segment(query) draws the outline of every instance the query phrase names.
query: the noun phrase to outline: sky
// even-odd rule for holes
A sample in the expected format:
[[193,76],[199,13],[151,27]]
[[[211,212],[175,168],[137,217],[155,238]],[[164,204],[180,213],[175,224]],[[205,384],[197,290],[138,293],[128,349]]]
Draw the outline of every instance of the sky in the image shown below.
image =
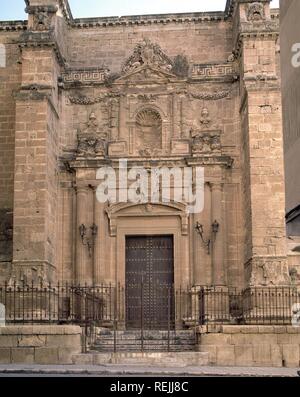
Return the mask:
[[[226,0],[150,0],[69,0],[73,15],[76,18],[90,17],[111,16],[134,15],[162,13],[171,13],[207,11],[221,11],[225,9]],[[27,19],[26,15],[24,11],[25,5],[24,0],[0,0],[0,20],[20,20]],[[279,0],[272,0],[272,7],[279,7]]]

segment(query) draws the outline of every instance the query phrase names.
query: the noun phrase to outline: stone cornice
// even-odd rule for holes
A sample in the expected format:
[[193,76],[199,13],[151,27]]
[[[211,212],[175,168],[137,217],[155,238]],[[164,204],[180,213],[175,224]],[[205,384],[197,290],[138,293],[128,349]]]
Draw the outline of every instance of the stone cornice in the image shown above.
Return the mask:
[[38,48],[49,47],[53,49],[57,58],[59,65],[64,66],[65,60],[61,53],[60,49],[57,43],[53,31],[45,32],[40,32],[36,33],[27,31],[22,34],[19,39],[18,43],[20,48]]
[[68,23],[72,23],[74,19],[73,18],[72,12],[70,7],[69,4],[68,0],[58,0],[60,8],[61,8],[63,15],[65,19]]
[[113,17],[86,18],[74,19],[72,23],[72,27],[77,28],[88,28],[103,27],[126,26],[141,25],[162,24],[164,25],[172,23],[178,24],[181,23],[192,23],[215,22],[223,21],[226,19],[224,12],[198,12],[196,13],[163,14],[129,16]]
[[21,21],[0,21],[0,31],[9,31],[7,32],[16,31],[22,31],[27,30],[28,21],[23,21],[19,20]]
[[47,100],[54,113],[57,118],[59,118],[59,114],[52,100],[52,97],[53,87],[46,85],[40,85],[32,84],[34,85],[23,86],[18,90],[14,91],[13,94],[14,98],[19,101],[42,101]]
[[[225,156],[201,156],[185,158],[186,157],[174,157],[146,159],[136,158],[128,158],[128,167],[137,166],[142,167],[146,169],[150,169],[154,167],[172,167],[176,166],[180,167],[189,166],[219,166],[227,168],[232,168],[234,161],[233,157]],[[68,169],[89,168],[99,168],[103,166],[110,166],[117,169],[119,166],[119,160],[114,158],[99,159],[79,159],[81,160],[61,158],[60,160],[66,165],[68,165]]]

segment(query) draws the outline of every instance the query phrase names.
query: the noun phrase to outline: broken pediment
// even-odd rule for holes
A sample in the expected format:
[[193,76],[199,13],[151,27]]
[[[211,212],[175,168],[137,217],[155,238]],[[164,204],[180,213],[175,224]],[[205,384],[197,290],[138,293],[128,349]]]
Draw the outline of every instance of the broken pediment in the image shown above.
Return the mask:
[[133,51],[133,53],[125,62],[122,68],[122,77],[116,81],[119,82],[131,80],[132,81],[145,81],[151,80],[168,81],[171,79],[177,79],[177,75],[173,73],[174,63],[162,50],[158,44],[153,43],[148,39],[144,39],[143,41],[137,44]]
[[163,83],[168,82],[172,80],[177,79],[177,76],[169,72],[162,70],[156,68],[148,65],[138,67],[132,71],[124,75],[115,81],[115,83],[123,83],[131,82],[135,83],[140,82],[156,82]]

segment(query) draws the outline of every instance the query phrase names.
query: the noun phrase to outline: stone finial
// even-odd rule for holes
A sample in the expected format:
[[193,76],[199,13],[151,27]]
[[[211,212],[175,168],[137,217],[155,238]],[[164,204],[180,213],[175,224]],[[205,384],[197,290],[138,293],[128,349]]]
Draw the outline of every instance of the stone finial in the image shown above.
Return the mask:
[[253,2],[255,3],[251,3],[248,5],[247,16],[247,20],[253,22],[257,21],[261,21],[265,19],[265,17],[264,4],[259,2]]

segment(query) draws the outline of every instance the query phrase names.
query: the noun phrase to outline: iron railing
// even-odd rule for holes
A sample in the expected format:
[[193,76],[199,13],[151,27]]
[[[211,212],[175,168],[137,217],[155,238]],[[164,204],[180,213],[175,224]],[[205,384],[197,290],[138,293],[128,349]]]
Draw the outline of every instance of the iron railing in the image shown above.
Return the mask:
[[43,324],[47,323],[62,324],[78,324],[83,326],[92,323],[97,326],[120,329],[149,329],[172,330],[176,328],[180,329],[209,323],[224,324],[276,324],[280,325],[291,324],[293,305],[300,303],[300,289],[292,287],[259,287],[242,290],[224,287],[210,287],[196,286],[189,288],[180,287],[176,290],[173,286],[157,285],[149,291],[149,286],[142,283],[136,285],[136,296],[128,296],[128,288],[121,285],[104,284],[97,286],[77,285],[67,284],[45,285],[6,283],[0,287],[0,302],[5,306],[6,322],[17,324]]
[[300,289],[295,287],[253,287],[243,290],[221,287],[198,287],[199,293],[199,324],[202,325],[212,323],[217,324],[278,325],[291,325],[293,306],[300,302]]

